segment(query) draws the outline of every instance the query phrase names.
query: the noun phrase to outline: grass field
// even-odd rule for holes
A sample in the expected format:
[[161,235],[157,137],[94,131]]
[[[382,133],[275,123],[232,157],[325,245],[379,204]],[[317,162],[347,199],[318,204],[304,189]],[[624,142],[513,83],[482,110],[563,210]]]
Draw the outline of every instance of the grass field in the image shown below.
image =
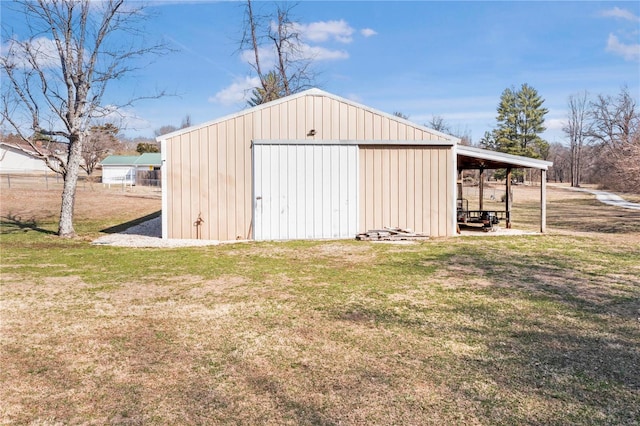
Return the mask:
[[[549,188],[549,234],[543,236],[461,237],[398,245],[351,241],[256,243],[177,249],[133,249],[89,245],[102,230],[155,212],[160,202],[147,194],[84,191],[78,195],[78,240],[62,240],[54,236],[57,193],[2,190],[2,267],[0,341],[0,424],[274,424],[354,425],[373,424],[631,425],[640,423],[640,212],[601,205],[590,195]],[[534,188],[519,188],[515,198],[514,226],[535,230],[537,218]],[[95,205],[105,205],[98,215]]]

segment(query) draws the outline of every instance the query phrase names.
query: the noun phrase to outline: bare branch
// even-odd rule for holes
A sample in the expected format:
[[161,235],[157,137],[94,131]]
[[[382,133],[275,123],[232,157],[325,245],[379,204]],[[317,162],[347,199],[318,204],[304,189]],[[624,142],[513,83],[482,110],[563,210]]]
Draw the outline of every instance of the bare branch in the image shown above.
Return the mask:
[[588,120],[588,94],[586,91],[582,93],[570,95],[568,101],[568,120],[562,129],[569,139],[570,147],[570,168],[571,186],[575,187],[579,187],[581,182],[583,147],[587,139],[587,136],[590,132],[590,126]]
[[[250,64],[259,77],[261,87],[254,90],[252,98],[247,102],[251,105],[266,102],[295,93],[310,87],[316,77],[311,68],[313,60],[306,52],[299,28],[292,16],[292,11],[295,5],[286,4],[277,4],[274,12],[269,15],[259,16],[254,12],[252,0],[246,0],[244,30],[239,49],[243,52],[250,48],[254,59]],[[263,52],[274,55],[274,69],[264,72]],[[274,84],[274,72],[278,83]]]
[[617,97],[600,95],[590,105],[589,117],[591,122],[591,126],[588,134],[592,141],[593,149],[598,158],[596,169],[599,173],[599,183],[612,189],[640,191],[640,170],[638,166],[640,162],[640,113],[636,108],[636,102],[629,93],[625,86]]
[[[0,59],[0,71],[8,83],[2,86],[2,121],[10,124],[50,167],[65,176],[59,234],[73,235],[73,203],[79,168],[93,168],[82,155],[86,150],[84,145],[91,136],[92,119],[105,115],[103,99],[111,82],[136,70],[131,64],[132,60],[168,51],[163,44],[148,45],[144,44],[144,33],[137,30],[136,23],[145,17],[142,7],[124,5],[126,0],[106,0],[98,3],[88,0],[17,0],[13,3],[22,9],[25,22],[32,35],[26,40],[20,41],[11,35],[8,54]],[[48,152],[33,142],[35,137],[51,137],[64,140],[67,148],[62,154]],[[161,95],[141,96],[122,103],[126,106],[139,99],[156,98]],[[119,35],[124,35],[131,45],[123,45]]]

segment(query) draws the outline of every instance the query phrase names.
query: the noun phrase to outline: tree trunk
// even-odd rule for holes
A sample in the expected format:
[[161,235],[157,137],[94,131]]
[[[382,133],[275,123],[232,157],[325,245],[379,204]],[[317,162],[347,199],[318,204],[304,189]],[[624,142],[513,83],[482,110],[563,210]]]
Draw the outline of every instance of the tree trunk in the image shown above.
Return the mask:
[[579,155],[577,155],[576,157],[576,161],[575,180],[575,185],[572,186],[576,187],[580,187],[580,166]]
[[573,140],[571,141],[570,154],[570,175],[571,187],[575,187],[575,148]]
[[64,177],[64,181],[61,206],[58,235],[62,237],[75,237],[76,235],[73,225],[75,199],[78,177],[80,169],[80,164],[82,149],[82,136],[78,135],[73,135],[70,141],[68,162]]

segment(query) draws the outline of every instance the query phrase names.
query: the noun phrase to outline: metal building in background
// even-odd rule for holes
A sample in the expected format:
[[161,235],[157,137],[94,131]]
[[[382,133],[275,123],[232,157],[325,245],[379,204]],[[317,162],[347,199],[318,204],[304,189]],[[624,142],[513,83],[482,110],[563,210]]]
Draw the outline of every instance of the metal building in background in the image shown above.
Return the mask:
[[[163,238],[221,240],[255,239],[259,240],[349,238],[367,230],[387,227],[407,229],[434,237],[449,236],[456,234],[456,182],[459,168],[477,167],[462,158],[483,161],[481,152],[464,151],[464,158],[457,154],[459,139],[317,89],[312,89],[225,117],[158,137],[162,151]],[[508,163],[513,159],[499,156],[490,158]],[[540,162],[533,165],[546,170],[549,163]]]

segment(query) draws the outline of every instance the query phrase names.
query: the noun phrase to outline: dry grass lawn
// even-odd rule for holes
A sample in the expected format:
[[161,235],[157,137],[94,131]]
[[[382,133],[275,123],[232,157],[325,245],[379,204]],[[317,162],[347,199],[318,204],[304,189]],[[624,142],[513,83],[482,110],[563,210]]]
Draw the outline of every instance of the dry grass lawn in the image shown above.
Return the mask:
[[[77,203],[79,239],[70,241],[54,237],[59,192],[2,188],[1,215],[2,280],[0,294],[0,424],[239,424],[296,425],[441,424],[640,424],[640,212],[606,207],[587,194],[549,188],[549,236],[439,238],[407,246],[352,241],[260,243],[177,249],[138,249],[92,246],[87,242],[102,230],[158,211],[160,203],[155,194],[94,188],[81,191]],[[516,191],[514,226],[535,230],[537,189],[520,187]]]

